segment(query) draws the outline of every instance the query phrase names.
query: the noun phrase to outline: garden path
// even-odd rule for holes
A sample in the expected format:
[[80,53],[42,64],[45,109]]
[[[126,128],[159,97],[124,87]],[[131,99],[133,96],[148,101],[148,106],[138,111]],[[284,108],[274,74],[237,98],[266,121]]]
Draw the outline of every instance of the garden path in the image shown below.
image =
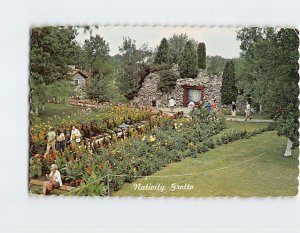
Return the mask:
[[[252,120],[248,120],[248,122],[259,123],[270,123],[275,121],[271,119],[250,119]],[[190,111],[190,109],[186,107],[179,107],[174,109],[174,113],[181,112],[182,110],[187,117]],[[158,109],[165,113],[171,114],[172,113],[170,109],[171,108],[160,108]],[[240,122],[241,121],[245,121],[245,118],[241,117],[237,117],[236,120]],[[229,117],[225,118],[228,120],[231,120],[231,118]]]

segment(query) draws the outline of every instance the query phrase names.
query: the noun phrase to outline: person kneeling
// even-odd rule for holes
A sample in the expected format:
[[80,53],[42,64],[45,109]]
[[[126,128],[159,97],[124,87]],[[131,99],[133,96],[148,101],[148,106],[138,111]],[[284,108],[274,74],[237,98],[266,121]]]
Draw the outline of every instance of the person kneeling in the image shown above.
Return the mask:
[[62,182],[60,173],[56,164],[52,164],[50,170],[51,171],[49,175],[50,176],[47,176],[49,180],[44,182],[43,185],[43,194],[45,195],[54,190],[55,189],[60,188],[58,187],[62,186]]

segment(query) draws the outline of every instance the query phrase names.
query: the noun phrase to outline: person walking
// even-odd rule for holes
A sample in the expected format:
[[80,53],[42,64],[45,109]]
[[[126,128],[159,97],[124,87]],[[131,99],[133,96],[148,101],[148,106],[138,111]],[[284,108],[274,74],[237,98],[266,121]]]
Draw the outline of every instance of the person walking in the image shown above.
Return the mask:
[[231,109],[231,121],[234,117],[236,122],[237,119],[236,118],[236,104],[233,100],[232,102]]
[[156,99],[154,97],[151,102],[152,108],[156,108]]
[[249,119],[250,121],[252,119],[250,115],[251,109],[251,107],[248,101],[246,104],[245,112],[246,116],[245,122],[246,121]]
[[211,103],[207,100],[205,104],[205,107],[208,111],[210,113],[212,109],[211,108]]
[[160,102],[159,100],[156,100],[156,109],[159,110]]
[[66,139],[63,129],[59,130],[58,131],[56,142],[57,149],[60,153],[64,151],[66,140]]
[[51,147],[52,149],[52,151],[55,155],[56,151],[55,145],[56,139],[56,134],[53,127],[49,127],[49,131],[47,135],[47,144],[46,153],[44,154],[45,158],[50,152]]
[[81,134],[79,130],[77,129],[75,125],[72,126],[71,136],[71,140],[70,138],[72,148],[73,150],[76,146],[76,145],[80,143],[81,139]]
[[216,99],[213,99],[212,104],[212,108],[213,112],[217,112],[217,106]]
[[172,113],[174,112],[174,107],[175,109],[176,102],[172,96],[169,100],[169,107]]
[[188,105],[189,110],[191,111],[195,108],[195,104],[192,100]]

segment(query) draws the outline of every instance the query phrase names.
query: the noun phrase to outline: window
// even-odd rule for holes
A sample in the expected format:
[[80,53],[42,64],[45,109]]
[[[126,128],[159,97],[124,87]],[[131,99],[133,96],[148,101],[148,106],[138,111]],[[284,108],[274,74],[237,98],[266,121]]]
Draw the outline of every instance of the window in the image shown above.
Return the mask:
[[75,86],[76,88],[79,84],[79,80],[76,79],[75,82]]

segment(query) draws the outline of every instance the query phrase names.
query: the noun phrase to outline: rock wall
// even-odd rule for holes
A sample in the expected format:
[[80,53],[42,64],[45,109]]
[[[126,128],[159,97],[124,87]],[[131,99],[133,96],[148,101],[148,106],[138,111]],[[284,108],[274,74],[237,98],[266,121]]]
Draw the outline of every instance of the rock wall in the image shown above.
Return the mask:
[[137,97],[135,97],[133,101],[138,104],[150,106],[153,98],[155,98],[160,101],[160,106],[167,106],[169,97],[173,97],[176,100],[177,106],[183,106],[183,90],[182,85],[199,86],[205,86],[204,93],[204,97],[210,100],[216,98],[218,105],[220,105],[220,90],[222,82],[222,78],[215,75],[208,74],[206,70],[200,70],[198,76],[194,79],[182,79],[178,71],[178,68],[175,64],[171,69],[177,77],[176,85],[173,89],[166,93],[164,93],[157,89],[157,85],[160,79],[160,75],[158,71],[150,74],[146,77],[142,86],[138,93]]

